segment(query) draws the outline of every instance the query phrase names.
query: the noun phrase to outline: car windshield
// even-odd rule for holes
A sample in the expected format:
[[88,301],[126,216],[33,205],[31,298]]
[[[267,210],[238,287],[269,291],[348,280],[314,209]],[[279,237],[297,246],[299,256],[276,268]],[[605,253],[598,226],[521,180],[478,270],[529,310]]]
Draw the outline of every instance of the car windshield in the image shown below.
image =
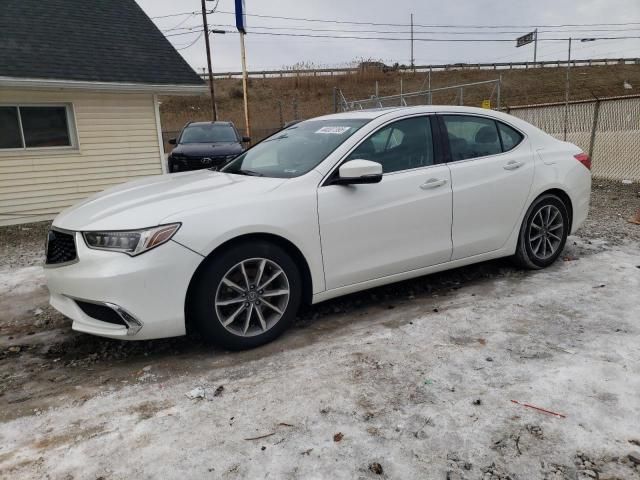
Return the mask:
[[369,119],[328,119],[324,120],[309,120],[295,124],[280,131],[258,144],[238,157],[222,170],[231,173],[281,178],[297,177],[306,173],[315,167],[362,126],[367,123]]
[[209,124],[201,124],[199,125],[191,125],[186,127],[183,132],[179,143],[183,144],[198,143],[231,142],[239,142],[235,131],[233,127],[229,125]]

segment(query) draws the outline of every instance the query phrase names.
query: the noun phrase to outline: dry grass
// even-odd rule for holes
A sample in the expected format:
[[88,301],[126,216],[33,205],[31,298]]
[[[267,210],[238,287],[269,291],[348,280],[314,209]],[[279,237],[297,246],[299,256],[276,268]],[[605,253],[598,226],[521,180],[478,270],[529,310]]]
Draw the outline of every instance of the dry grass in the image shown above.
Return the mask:
[[[340,88],[348,100],[367,98],[375,93],[375,81],[379,82],[379,96],[399,94],[401,77],[404,91],[409,92],[426,88],[426,73],[412,74],[369,70],[354,74],[330,76],[304,76],[279,78],[253,79],[249,80],[251,116],[255,138],[280,125],[280,110],[284,122],[294,120],[296,107],[298,118],[307,118],[333,112],[333,86]],[[502,106],[559,101],[564,100],[566,68],[544,68],[532,70],[455,70],[432,73],[432,88],[497,78],[502,74]],[[571,100],[630,94],[636,90],[625,90],[623,84],[625,80],[640,90],[640,65],[611,65],[573,68],[571,76]],[[206,120],[210,118],[209,96],[196,97],[164,97],[161,108],[163,131],[179,130],[188,120]],[[234,122],[240,129],[244,124],[241,81],[237,79],[223,79],[215,82],[217,104],[220,118]],[[480,106],[482,100],[490,96],[492,87],[483,86],[464,90],[464,104],[470,106]],[[455,101],[456,93],[452,91],[433,95],[433,103],[450,104]]]

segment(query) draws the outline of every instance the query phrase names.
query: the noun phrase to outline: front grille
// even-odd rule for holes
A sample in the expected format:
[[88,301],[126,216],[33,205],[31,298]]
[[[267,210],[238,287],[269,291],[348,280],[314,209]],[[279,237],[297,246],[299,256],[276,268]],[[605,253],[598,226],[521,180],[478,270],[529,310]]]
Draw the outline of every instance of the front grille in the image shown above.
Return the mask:
[[[184,165],[188,168],[193,169],[205,168],[209,168],[222,165],[226,162],[226,156],[216,156],[206,157],[187,157],[181,160]],[[203,164],[203,158],[208,158],[211,160],[210,162],[206,161]]]
[[46,253],[46,265],[52,265],[66,263],[76,260],[77,254],[74,234],[61,232],[57,230],[50,230],[48,234]]
[[76,303],[85,314],[94,319],[108,323],[128,327],[127,325],[117,312],[105,305],[98,304],[77,300],[75,300]]

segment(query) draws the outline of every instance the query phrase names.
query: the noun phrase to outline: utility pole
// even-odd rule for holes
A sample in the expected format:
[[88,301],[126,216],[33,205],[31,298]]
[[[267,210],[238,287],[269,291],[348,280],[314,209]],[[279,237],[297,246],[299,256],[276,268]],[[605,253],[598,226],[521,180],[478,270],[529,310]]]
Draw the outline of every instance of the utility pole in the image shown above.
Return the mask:
[[538,29],[536,28],[534,32],[535,32],[534,49],[534,64],[537,63],[537,54],[538,36]]
[[570,91],[570,78],[571,56],[571,50],[572,40],[571,36],[568,40],[568,60],[566,72],[565,98],[565,107],[564,130],[564,141],[567,140],[568,120],[569,103]]
[[206,50],[208,71],[210,93],[211,101],[212,117],[213,121],[217,121],[217,116],[215,100],[215,95],[214,88],[212,67],[208,25],[207,18],[207,13],[205,4],[205,0],[201,0],[201,4],[203,21],[203,31],[205,39]]
[[242,32],[239,32],[240,37],[241,55],[243,75],[242,80],[243,88],[244,106],[245,120],[246,136],[250,138],[251,136],[250,118],[249,114],[248,97],[248,76],[246,62],[246,55],[244,38],[246,33]]
[[410,16],[411,18],[411,57],[410,61],[411,65],[411,69],[415,69],[414,56],[414,31],[413,18],[413,14],[412,12]]

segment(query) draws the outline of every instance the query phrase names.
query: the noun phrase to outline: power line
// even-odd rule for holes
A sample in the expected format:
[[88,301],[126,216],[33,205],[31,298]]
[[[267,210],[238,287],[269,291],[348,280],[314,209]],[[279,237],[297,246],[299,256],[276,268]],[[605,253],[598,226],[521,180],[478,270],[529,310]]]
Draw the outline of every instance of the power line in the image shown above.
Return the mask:
[[[409,41],[410,39],[406,37],[383,37],[367,36],[345,35],[331,35],[303,34],[276,32],[252,32],[253,35],[281,36],[290,37],[324,38],[331,39],[345,39],[368,40],[391,41]],[[446,38],[414,38],[414,41],[425,42],[451,42],[455,43],[460,42],[491,42],[495,43],[504,42],[513,42],[513,39],[501,38],[454,38],[450,39]],[[627,36],[595,37],[588,37],[596,40],[615,40],[640,39],[640,35],[629,35]],[[557,38],[541,38],[537,40],[540,42],[567,41],[569,37],[561,37]],[[189,32],[176,33],[165,35],[166,38],[197,33],[197,31],[187,31]],[[440,34],[446,35],[447,31]],[[580,38],[575,38],[575,40],[580,40]]]
[[[251,29],[276,30],[289,30],[300,31],[323,32],[346,33],[362,33],[385,34],[410,34],[410,31],[358,30],[332,29],[321,29],[293,26],[272,27],[274,26],[252,26]],[[468,32],[456,31],[414,30],[414,34],[435,34],[458,35],[470,35],[513,34],[520,35],[527,32],[523,30],[515,31]],[[599,32],[612,32],[639,31],[640,27],[635,28],[621,29],[600,29],[578,30],[555,31],[551,30],[539,30],[539,33],[561,33],[565,34]],[[235,25],[223,24],[212,24],[218,27],[229,28],[235,28]],[[185,29],[197,28],[193,26],[191,27],[182,27]],[[171,29],[163,31],[171,31]]]
[[191,14],[187,16],[177,24],[172,27],[164,31],[169,31],[176,30],[180,29],[181,26],[194,16],[194,14]]
[[[621,23],[600,23],[568,24],[510,25],[479,25],[457,24],[414,24],[415,27],[434,28],[476,28],[480,29],[485,28],[537,28],[535,27],[550,28],[583,27],[600,26],[619,26],[640,25],[640,22],[625,22]],[[317,19],[256,14],[245,14],[248,16],[260,18],[290,20],[312,22],[330,23],[360,25],[390,26],[407,27],[411,24],[401,23],[387,23],[365,22],[348,21],[331,19]],[[236,13],[220,10],[216,13],[232,15]]]
[[[584,23],[562,24],[545,24],[515,25],[511,24],[503,25],[498,24],[490,25],[464,24],[414,24],[415,27],[432,28],[472,28],[476,29],[509,28],[523,29],[536,28],[552,28],[585,27],[622,26],[640,25],[640,22],[621,22],[619,23]],[[332,19],[320,19],[257,14],[251,14],[247,13],[244,15],[259,18],[290,20],[309,22],[329,23],[359,25],[409,27],[411,24],[403,23],[388,23],[366,22],[349,21]],[[193,15],[199,12],[181,12],[167,15],[151,17],[151,19],[159,19],[187,15]],[[212,9],[207,14],[217,13],[231,15],[236,15],[232,12]]]
[[[178,36],[193,34],[194,33],[198,33],[197,30],[193,30],[191,31],[187,31],[187,32],[168,34],[170,35],[165,35],[166,38]],[[202,25],[198,28],[202,29]]]
[[[349,39],[368,40],[391,41],[410,41],[410,38],[404,38],[361,36],[347,35],[339,36],[327,35],[305,34],[267,32],[252,32],[253,35],[283,36],[292,37],[326,38],[335,39]],[[492,42],[496,43],[501,42],[507,42],[512,43],[514,39],[498,38],[457,38],[453,39],[439,38],[414,38],[414,41],[427,42]],[[639,39],[640,36],[620,36],[616,37],[588,37],[596,40],[612,40]],[[568,41],[569,37],[565,38],[543,38],[537,40],[540,41]],[[445,35],[447,32],[440,32]],[[575,38],[575,40],[580,40],[580,38]]]
[[180,13],[170,14],[166,15],[150,17],[150,19],[159,19],[168,18],[186,15],[194,15],[198,13],[199,12],[182,12]]
[[192,42],[185,46],[178,48],[175,49],[178,50],[178,51],[187,49],[196,44],[202,37],[204,32],[200,32],[200,36],[199,34]]

